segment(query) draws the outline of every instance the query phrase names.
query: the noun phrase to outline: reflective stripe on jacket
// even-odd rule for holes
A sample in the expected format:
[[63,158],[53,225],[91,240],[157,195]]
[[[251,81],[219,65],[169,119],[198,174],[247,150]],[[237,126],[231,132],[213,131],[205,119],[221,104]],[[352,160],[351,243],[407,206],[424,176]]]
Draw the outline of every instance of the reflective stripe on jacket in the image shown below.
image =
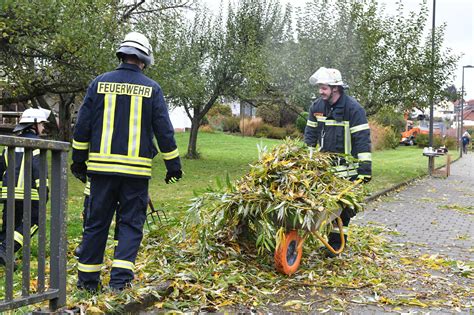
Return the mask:
[[339,170],[336,170],[341,176],[353,178],[358,175],[360,177],[371,177],[371,149],[370,130],[365,111],[355,99],[343,93],[335,104],[331,106],[326,102],[321,99],[317,99],[310,107],[307,123],[305,130],[304,137],[305,143],[310,146],[319,146],[320,151],[325,152],[344,153],[358,159],[358,163],[353,165],[348,165],[343,162],[342,165],[338,165]]
[[[24,148],[20,147],[15,147],[15,200],[24,200],[24,174],[25,170],[24,163]],[[32,151],[32,162],[31,185],[31,200],[39,200],[38,188],[39,186],[39,165],[40,161],[39,158],[40,150],[37,149]],[[3,160],[1,164],[0,171],[3,174],[2,177],[3,186],[1,190],[1,199],[7,199],[8,189],[7,190],[8,180],[8,174],[7,170],[8,166],[8,148],[5,148],[3,155]],[[20,137],[36,139],[40,138],[32,132],[25,131]]]
[[156,137],[158,145],[168,171],[176,171],[181,169],[179,154],[174,137],[174,130],[169,117],[168,110],[160,86],[154,81],[144,75],[138,66],[130,64],[121,64],[116,70],[101,75],[94,79],[90,85],[79,113],[74,131],[73,148],[73,162],[87,162],[88,173],[118,175],[134,177],[151,177],[152,159],[157,152],[152,138]]

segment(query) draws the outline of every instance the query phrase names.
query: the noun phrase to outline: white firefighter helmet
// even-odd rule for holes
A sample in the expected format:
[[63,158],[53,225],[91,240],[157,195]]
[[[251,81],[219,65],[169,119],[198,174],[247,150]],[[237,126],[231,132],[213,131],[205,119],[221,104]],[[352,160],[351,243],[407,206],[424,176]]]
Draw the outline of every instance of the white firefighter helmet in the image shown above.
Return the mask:
[[123,54],[130,55],[134,55],[147,66],[152,65],[154,61],[152,50],[150,43],[146,36],[138,32],[131,32],[127,34],[117,50],[116,55],[120,60]]
[[47,122],[51,111],[46,109],[40,108],[28,108],[23,112],[19,122],[20,124],[27,123],[34,123]]
[[312,85],[316,85],[321,84],[333,86],[344,86],[344,85],[340,71],[336,69],[330,68],[320,67],[309,79],[309,83]]
[[27,108],[22,114],[20,119],[19,124],[16,125],[13,131],[14,132],[22,131],[23,130],[31,126],[36,123],[48,122],[48,118],[51,113],[51,111],[46,109],[40,108]]

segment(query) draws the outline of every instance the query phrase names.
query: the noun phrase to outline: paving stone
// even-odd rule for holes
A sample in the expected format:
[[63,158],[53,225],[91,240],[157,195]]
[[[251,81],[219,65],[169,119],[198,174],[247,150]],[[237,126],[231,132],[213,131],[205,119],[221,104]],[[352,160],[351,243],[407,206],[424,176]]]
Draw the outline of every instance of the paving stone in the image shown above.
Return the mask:
[[460,210],[446,208],[446,206],[474,207],[474,153],[469,153],[451,165],[451,175],[447,178],[427,177],[408,186],[388,198],[384,197],[380,200],[369,204],[365,212],[358,215],[353,221],[358,224],[366,224],[371,221],[381,223],[399,233],[399,235],[391,235],[390,239],[394,242],[401,243],[413,243],[421,252],[433,254],[442,253],[452,260],[474,261],[474,215],[464,213]]

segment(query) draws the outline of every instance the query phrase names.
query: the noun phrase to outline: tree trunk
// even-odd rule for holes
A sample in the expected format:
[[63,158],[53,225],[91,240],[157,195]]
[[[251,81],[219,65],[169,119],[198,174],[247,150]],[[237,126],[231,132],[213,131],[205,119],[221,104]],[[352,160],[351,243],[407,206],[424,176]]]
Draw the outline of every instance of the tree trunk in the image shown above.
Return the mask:
[[68,94],[66,95],[60,95],[59,114],[59,139],[62,141],[70,142],[72,138],[71,115],[71,107],[75,99],[75,94]]
[[187,153],[186,158],[193,159],[199,159],[199,154],[197,151],[197,139],[200,122],[199,118],[195,116],[192,120],[191,127],[190,137],[189,138],[188,149]]
[[[49,123],[46,128],[47,128],[47,130],[48,138],[57,139],[58,139],[59,131],[58,121],[56,120],[54,115],[49,116]],[[35,108],[39,107],[50,110],[52,111],[53,109],[50,104],[46,100],[44,95],[41,95],[31,100]]]
[[59,138],[60,140],[70,142],[72,138],[71,118],[71,114],[70,110],[71,104],[60,104],[59,111]]
[[205,107],[198,106],[193,108],[193,116],[190,115],[190,110],[185,107],[188,116],[191,120],[191,131],[188,146],[188,150],[186,158],[191,159],[199,159],[199,154],[197,151],[197,138],[200,125],[201,121],[209,110],[214,104],[220,94],[217,92],[215,92],[204,106]]

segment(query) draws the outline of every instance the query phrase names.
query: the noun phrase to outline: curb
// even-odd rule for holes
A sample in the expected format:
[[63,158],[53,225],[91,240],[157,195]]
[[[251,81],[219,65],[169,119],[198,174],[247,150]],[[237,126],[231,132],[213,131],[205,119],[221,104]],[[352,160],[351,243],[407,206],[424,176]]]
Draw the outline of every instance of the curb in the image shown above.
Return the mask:
[[421,175],[423,176],[416,177],[397,184],[381,191],[376,192],[373,194],[369,196],[364,199],[364,202],[367,203],[371,202],[396,190],[402,187],[407,186],[412,183],[416,181],[424,178],[430,176],[428,175]]
[[[373,194],[369,196],[364,199],[364,202],[368,203],[373,201],[394,191],[398,189],[408,185],[418,180],[424,179],[430,176],[431,175],[426,174],[426,175],[419,176],[394,185],[386,189],[376,192]],[[456,159],[451,161],[451,164],[461,159],[460,155]],[[442,165],[442,166],[435,168],[435,170],[439,170],[447,165]]]

